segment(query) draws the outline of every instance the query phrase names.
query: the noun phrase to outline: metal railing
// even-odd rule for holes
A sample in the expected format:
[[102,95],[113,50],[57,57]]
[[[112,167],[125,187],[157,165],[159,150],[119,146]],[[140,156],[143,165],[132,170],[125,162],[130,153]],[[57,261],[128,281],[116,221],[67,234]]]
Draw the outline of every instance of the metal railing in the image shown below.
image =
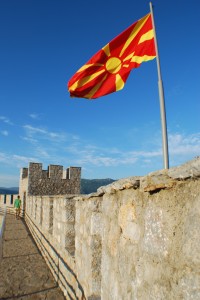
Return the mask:
[[0,206],[0,262],[3,256],[3,236],[5,225],[6,213],[7,211],[6,206]]

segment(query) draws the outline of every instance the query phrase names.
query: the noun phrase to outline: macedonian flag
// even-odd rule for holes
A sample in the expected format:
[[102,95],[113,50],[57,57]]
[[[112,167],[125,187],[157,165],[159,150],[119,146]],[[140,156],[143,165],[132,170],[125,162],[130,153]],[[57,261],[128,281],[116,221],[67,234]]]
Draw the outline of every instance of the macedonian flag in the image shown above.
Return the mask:
[[94,99],[122,89],[132,69],[139,67],[141,63],[155,58],[156,54],[151,14],[148,14],[133,24],[95,54],[84,66],[80,68],[68,82],[68,89],[70,93],[70,96],[90,99]]

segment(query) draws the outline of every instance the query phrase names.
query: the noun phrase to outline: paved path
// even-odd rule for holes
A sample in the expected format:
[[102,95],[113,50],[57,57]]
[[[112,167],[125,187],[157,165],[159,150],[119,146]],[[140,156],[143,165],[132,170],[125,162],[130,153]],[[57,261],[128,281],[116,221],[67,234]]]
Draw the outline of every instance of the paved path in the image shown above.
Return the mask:
[[3,243],[3,258],[0,262],[0,299],[19,299],[26,300],[24,299],[33,300],[41,299],[58,300],[63,300],[65,299],[62,292],[55,281],[50,271],[36,245],[32,238],[26,225],[23,220],[16,220],[14,215],[7,215]]

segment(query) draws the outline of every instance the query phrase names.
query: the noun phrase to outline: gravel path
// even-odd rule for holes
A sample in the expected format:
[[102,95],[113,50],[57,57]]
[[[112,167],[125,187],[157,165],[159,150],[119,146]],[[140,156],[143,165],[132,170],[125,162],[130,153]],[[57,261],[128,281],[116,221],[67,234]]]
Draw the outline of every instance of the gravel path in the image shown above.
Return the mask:
[[3,243],[3,258],[0,264],[0,299],[23,299],[35,300],[39,299],[60,300],[66,299],[54,279],[40,252],[31,236],[27,227],[23,220],[16,220],[14,215],[7,215]]

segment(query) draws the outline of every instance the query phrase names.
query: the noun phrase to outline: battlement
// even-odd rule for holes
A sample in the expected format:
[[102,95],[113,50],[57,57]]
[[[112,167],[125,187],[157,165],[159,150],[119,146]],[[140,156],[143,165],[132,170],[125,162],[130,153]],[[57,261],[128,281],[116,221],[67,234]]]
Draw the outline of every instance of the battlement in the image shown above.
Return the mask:
[[[134,176],[118,180],[109,185],[100,187],[96,192],[89,195],[46,195],[42,194],[34,195],[39,189],[28,190],[29,194],[20,193],[25,221],[35,241],[62,291],[67,299],[79,300],[116,299],[200,299],[199,295],[200,278],[199,274],[200,262],[200,243],[199,239],[200,217],[200,158],[197,158],[181,166],[153,172],[145,176]],[[70,187],[79,182],[72,179],[77,177],[80,181],[80,168],[69,168],[71,173],[64,175],[65,179],[58,176],[49,177],[50,171],[61,173],[62,168],[49,167],[47,171],[43,171],[40,164],[33,164],[26,170],[21,173],[29,175],[21,179],[21,189],[26,188],[29,184],[40,185],[41,192],[51,192],[54,185],[58,192],[57,181],[60,183],[67,182]],[[5,205],[10,206],[9,200],[2,196],[0,200]],[[52,187],[47,186],[50,182]]]
[[49,165],[47,170],[42,170],[42,164],[38,163],[30,162],[28,168],[22,168],[20,176],[20,194],[33,195],[53,195],[76,194],[80,194],[81,172],[81,167],[70,167],[65,170],[64,171],[63,166],[59,165]]
[[154,172],[142,177],[131,177],[119,180],[107,186],[100,187],[97,192],[89,195],[41,196],[31,196],[26,199],[25,221],[37,244],[62,290],[67,299],[81,299],[86,300],[115,299],[200,299],[199,289],[200,285],[199,269],[200,265],[200,242],[199,238],[200,218],[200,158],[179,167]]

